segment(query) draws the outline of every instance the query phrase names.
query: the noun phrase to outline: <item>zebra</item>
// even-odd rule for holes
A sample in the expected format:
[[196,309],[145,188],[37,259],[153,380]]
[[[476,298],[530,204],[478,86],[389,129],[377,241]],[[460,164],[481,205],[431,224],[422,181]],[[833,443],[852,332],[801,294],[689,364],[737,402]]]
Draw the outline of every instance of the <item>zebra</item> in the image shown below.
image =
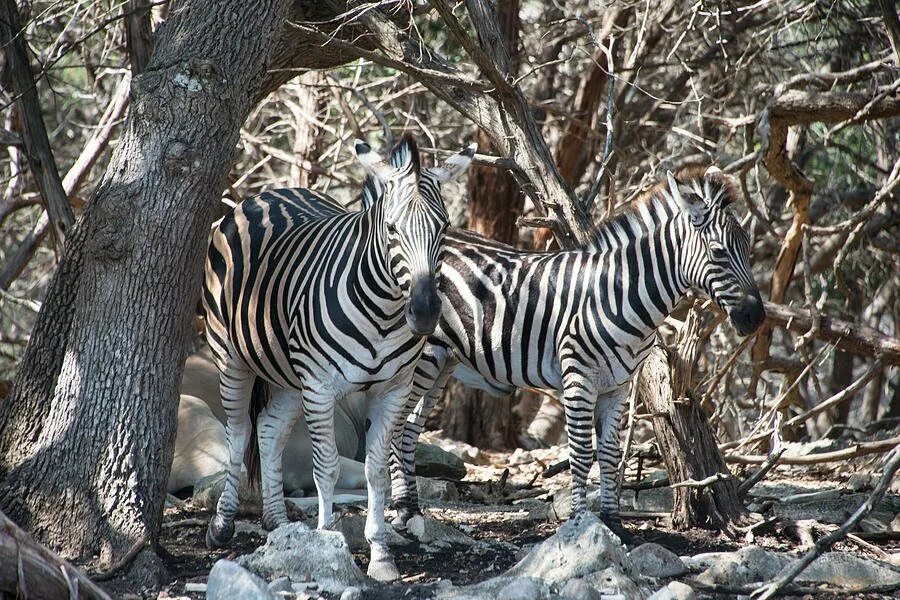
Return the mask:
[[694,166],[668,177],[610,219],[599,224],[595,242],[585,249],[550,252],[520,251],[470,232],[448,231],[442,268],[442,316],[418,362],[408,416],[392,440],[392,497],[398,513],[394,523],[415,533],[422,525],[414,473],[414,448],[427,416],[441,395],[451,374],[494,394],[520,387],[560,391],[565,411],[572,477],[572,515],[587,509],[586,481],[594,459],[592,423],[598,440],[600,516],[624,541],[630,539],[620,520],[615,478],[619,459],[619,422],[632,377],[649,352],[658,326],[692,287],[705,293],[726,312],[739,334],[748,335],[757,329],[766,315],[749,264],[750,240],[727,206],[739,198],[733,180],[718,169]]
[[[442,305],[437,291],[444,234],[449,222],[438,185],[459,176],[470,164],[475,148],[467,149],[427,175],[434,193],[420,194],[420,161],[415,141],[406,135],[390,153],[390,165],[361,140],[355,143],[356,156],[385,192],[361,213],[335,213],[336,201],[307,189],[275,190],[244,200],[213,226],[208,248],[203,294],[207,338],[220,373],[220,396],[226,414],[229,466],[223,491],[205,537],[208,547],[221,547],[233,536],[241,462],[249,440],[256,432],[261,472],[263,525],[269,530],[288,522],[283,489],[281,459],[286,439],[301,412],[305,415],[313,447],[314,478],[319,496],[318,528],[332,523],[332,500],[338,465],[333,414],[337,397],[362,393],[369,399],[366,462],[368,502],[365,536],[372,549],[368,575],[384,581],[400,577],[389,553],[383,512],[390,440],[400,412],[410,395],[414,369],[426,339],[436,326]],[[313,200],[324,208],[318,212],[305,210]]]

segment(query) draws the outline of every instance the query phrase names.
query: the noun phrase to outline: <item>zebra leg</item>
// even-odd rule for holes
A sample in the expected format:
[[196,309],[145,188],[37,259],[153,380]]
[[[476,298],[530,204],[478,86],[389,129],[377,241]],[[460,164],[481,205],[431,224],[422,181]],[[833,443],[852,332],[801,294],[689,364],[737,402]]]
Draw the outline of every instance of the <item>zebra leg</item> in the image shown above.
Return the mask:
[[249,413],[249,407],[255,376],[246,366],[228,357],[220,367],[220,397],[226,416],[225,430],[229,453],[229,463],[223,491],[217,504],[216,513],[210,521],[206,535],[206,543],[208,548],[219,548],[225,545],[234,533],[234,520],[238,507],[238,488],[244,453],[250,436],[251,428]]
[[580,361],[569,359],[561,362],[563,386],[563,402],[566,420],[566,428],[570,449],[570,466],[572,477],[572,515],[588,510],[586,495],[587,491],[587,478],[594,459],[592,422],[597,395],[595,386],[589,372]]
[[297,393],[283,389],[274,389],[268,405],[258,419],[257,432],[259,446],[262,487],[262,522],[265,529],[272,530],[281,525],[289,522],[284,501],[283,465],[282,459],[284,448],[296,422],[303,410],[302,400]]
[[[397,512],[392,524],[406,529],[418,539],[424,534],[424,521],[419,503],[415,471],[415,451],[418,439],[423,429],[428,416],[441,396],[456,363],[446,359],[446,352],[436,352],[430,356],[426,356],[427,347],[416,369],[412,394],[393,436],[391,460],[392,500]],[[416,397],[421,397],[410,414],[405,414]]]
[[621,417],[630,389],[630,385],[626,384],[601,392],[598,396],[595,412],[595,424],[598,443],[599,485],[600,493],[600,517],[609,528],[620,537],[623,543],[627,543],[632,539],[623,526],[619,513],[619,499],[617,493],[616,480],[620,458],[620,425]]
[[370,577],[380,581],[392,581],[399,578],[399,573],[395,565],[387,543],[387,531],[384,519],[384,497],[387,480],[387,464],[392,436],[411,391],[407,386],[401,389],[391,390],[379,398],[370,400],[368,412],[369,426],[366,436],[366,451],[365,469],[368,491],[367,519],[364,532],[371,549],[370,563],[367,572]]
[[334,489],[339,475],[340,463],[335,438],[334,414],[336,399],[333,395],[319,394],[306,385],[303,394],[303,410],[310,436],[313,458],[313,475],[318,495],[318,529],[322,529],[330,525],[333,519],[333,507]]

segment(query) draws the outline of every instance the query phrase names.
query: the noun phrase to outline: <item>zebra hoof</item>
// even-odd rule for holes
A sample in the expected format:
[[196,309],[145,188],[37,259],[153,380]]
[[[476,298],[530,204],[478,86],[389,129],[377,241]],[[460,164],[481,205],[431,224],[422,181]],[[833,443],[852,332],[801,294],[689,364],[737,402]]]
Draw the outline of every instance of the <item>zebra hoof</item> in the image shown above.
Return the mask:
[[383,558],[375,559],[374,556],[367,569],[367,575],[373,579],[380,582],[390,582],[398,580],[400,576],[399,572],[392,559],[388,558]]
[[262,527],[267,531],[273,531],[279,527],[286,524],[291,523],[290,519],[285,516],[278,516],[264,515],[262,519]]
[[634,540],[633,536],[631,535],[623,525],[621,520],[617,517],[612,517],[601,515],[600,517],[603,522],[621,541],[623,545],[630,545]]
[[218,524],[219,520],[216,515],[210,520],[205,539],[207,548],[212,549],[216,549],[224,547],[234,534],[234,526],[233,522],[223,525]]

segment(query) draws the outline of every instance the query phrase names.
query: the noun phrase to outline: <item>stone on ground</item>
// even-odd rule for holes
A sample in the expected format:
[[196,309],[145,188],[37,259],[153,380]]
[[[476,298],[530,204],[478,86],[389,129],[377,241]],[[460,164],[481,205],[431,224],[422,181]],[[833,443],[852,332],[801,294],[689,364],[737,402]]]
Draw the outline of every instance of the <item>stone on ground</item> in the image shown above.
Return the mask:
[[798,583],[826,583],[838,587],[849,589],[858,589],[875,585],[891,585],[900,583],[900,573],[889,565],[873,560],[869,560],[850,554],[838,552],[827,552],[814,561],[794,579]]
[[611,566],[621,568],[630,563],[618,538],[595,516],[589,512],[582,512],[560,526],[557,533],[541,543],[534,546],[523,559],[507,571],[506,575],[534,577],[550,582],[563,582],[569,579],[601,571]]
[[592,573],[583,577],[584,581],[600,591],[603,600],[612,600],[616,598],[627,600],[634,598],[643,598],[649,595],[649,590],[637,584],[617,565],[612,565],[601,571]]
[[[364,534],[366,517],[363,515],[354,515],[348,514],[340,517],[328,528],[342,534],[351,552],[363,552],[368,550],[369,546]],[[396,532],[389,524],[385,524],[388,534],[388,544],[391,546],[399,546],[409,544],[410,540]]]
[[423,500],[435,500],[447,502],[457,501],[459,497],[458,489],[453,482],[444,480],[427,477],[417,477],[417,488],[419,498]]
[[710,566],[696,578],[700,582],[709,585],[727,584],[732,586],[736,586],[769,580],[776,576],[783,568],[793,560],[787,556],[767,551],[757,546],[748,546],[735,552],[715,553]]
[[683,561],[675,554],[662,546],[654,543],[645,543],[633,549],[628,555],[631,561],[634,575],[653,578],[661,578],[676,577],[685,573],[687,568]]
[[464,478],[466,474],[466,466],[461,458],[444,450],[437,445],[419,442],[415,451],[416,475],[423,477],[445,478],[456,481]]
[[581,579],[575,578],[567,581],[560,590],[559,595],[564,600],[601,600],[602,596],[597,589]]
[[276,600],[276,595],[269,590],[266,582],[238,564],[229,560],[221,559],[215,563],[209,575],[206,590],[206,600],[229,600],[235,598],[241,598],[247,600]]
[[695,600],[696,595],[693,589],[688,585],[677,581],[673,581],[666,586],[659,589],[650,596],[647,600]]
[[295,583],[305,583],[308,577],[318,584],[318,588],[329,593],[340,594],[346,587],[363,583],[364,576],[354,562],[346,541],[340,532],[323,530],[311,530],[301,523],[289,523],[269,533],[266,543],[251,554],[239,557],[238,563],[263,578],[272,579],[286,575]]

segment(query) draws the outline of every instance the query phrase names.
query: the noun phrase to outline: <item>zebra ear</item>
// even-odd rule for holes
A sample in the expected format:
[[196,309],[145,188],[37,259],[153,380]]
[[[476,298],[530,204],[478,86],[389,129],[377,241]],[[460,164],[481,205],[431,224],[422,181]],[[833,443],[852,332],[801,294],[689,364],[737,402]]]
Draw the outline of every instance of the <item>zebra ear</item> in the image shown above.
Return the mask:
[[409,134],[404,134],[399,143],[392,149],[390,157],[390,163],[395,169],[415,174],[417,177],[420,172],[420,162],[417,144],[414,138]]
[[362,140],[356,139],[354,142],[354,150],[359,161],[363,165],[367,172],[381,181],[385,181],[390,175],[393,169],[388,165],[380,155],[371,148],[371,146]]
[[689,186],[677,181],[674,175],[671,171],[667,171],[667,181],[670,194],[682,212],[688,214],[693,224],[702,223],[708,208],[704,201]]
[[431,174],[441,183],[443,183],[454,180],[461,176],[471,165],[477,148],[477,143],[472,143],[459,152],[449,157],[441,166],[428,169],[427,171]]
[[364,181],[360,201],[362,210],[365,210],[373,206],[379,198],[383,195],[384,189],[382,184],[379,179],[372,175],[367,175]]

